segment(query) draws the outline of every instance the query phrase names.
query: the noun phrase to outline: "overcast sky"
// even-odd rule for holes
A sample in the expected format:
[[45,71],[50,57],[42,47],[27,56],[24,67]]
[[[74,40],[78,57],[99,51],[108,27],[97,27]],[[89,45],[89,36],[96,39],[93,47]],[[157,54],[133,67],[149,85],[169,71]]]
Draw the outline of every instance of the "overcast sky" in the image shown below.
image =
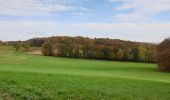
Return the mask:
[[0,40],[6,41],[7,40],[23,40],[35,37],[60,36],[85,36],[91,37],[116,38],[126,40],[148,42],[160,42],[165,38],[170,37],[170,0],[0,0]]

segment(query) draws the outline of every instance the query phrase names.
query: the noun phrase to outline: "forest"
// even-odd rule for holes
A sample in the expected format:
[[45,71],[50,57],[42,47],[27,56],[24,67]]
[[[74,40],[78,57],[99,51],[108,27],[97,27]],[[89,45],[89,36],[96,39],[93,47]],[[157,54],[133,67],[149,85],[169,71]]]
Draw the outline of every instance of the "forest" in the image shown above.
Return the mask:
[[135,42],[129,41],[125,41],[117,39],[101,38],[94,38],[94,39],[86,37],[76,36],[78,37],[59,36],[52,36],[54,37],[42,38],[34,38],[26,41],[25,43],[29,44],[30,46],[37,47],[42,47],[42,53],[47,56],[55,56],[62,57],[79,58],[96,59],[107,60],[126,61],[145,62],[152,62],[150,63],[156,62],[156,46],[158,45],[151,43]]

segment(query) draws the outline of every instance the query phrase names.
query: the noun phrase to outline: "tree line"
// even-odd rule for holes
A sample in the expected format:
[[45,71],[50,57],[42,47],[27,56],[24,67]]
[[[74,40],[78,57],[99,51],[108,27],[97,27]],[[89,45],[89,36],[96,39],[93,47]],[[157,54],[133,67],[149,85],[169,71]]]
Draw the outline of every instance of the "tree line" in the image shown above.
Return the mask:
[[79,37],[55,36],[57,37],[41,38],[36,38],[28,40],[31,46],[42,46],[42,53],[47,56],[55,56],[64,57],[79,58],[98,59],[108,60],[127,61],[146,62],[156,62],[156,45],[154,44],[137,42],[125,41],[117,39],[99,38],[92,39],[87,37],[83,37],[77,36]]
[[36,47],[41,47],[43,55],[50,56],[68,57],[77,58],[99,59],[108,60],[126,61],[145,62],[157,62],[160,70],[170,72],[170,38],[165,39],[165,40],[158,45],[149,43],[135,42],[129,41],[125,41],[117,39],[99,38],[91,39],[87,37],[83,37],[77,36],[79,37],[55,36],[57,37],[41,38],[35,38],[25,41],[12,41],[4,42],[0,41],[1,46],[2,45],[12,45],[15,47],[16,51],[29,51],[29,48]]

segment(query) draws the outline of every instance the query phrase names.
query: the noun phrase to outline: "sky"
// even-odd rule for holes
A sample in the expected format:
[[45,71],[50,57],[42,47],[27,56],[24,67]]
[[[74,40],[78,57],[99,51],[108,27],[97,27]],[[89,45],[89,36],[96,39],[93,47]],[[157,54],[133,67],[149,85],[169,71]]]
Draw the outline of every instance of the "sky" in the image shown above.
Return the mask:
[[103,38],[120,39],[133,41],[146,42],[162,42],[165,38],[170,37],[170,0],[0,0],[0,40],[6,41],[19,40],[24,40],[32,38],[40,37],[59,36],[81,36],[93,38],[97,37],[98,38]]

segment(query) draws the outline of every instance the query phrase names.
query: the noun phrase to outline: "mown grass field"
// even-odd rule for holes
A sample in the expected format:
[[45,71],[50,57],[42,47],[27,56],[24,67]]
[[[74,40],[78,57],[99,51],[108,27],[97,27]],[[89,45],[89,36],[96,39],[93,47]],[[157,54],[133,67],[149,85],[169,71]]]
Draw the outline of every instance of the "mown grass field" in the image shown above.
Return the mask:
[[49,57],[24,53],[16,53],[12,47],[0,46],[0,100],[6,99],[23,100],[40,100],[38,99],[47,100],[166,100],[170,99],[170,74],[158,71],[156,64],[137,63],[127,62],[105,61],[94,60],[76,59],[53,57]]

